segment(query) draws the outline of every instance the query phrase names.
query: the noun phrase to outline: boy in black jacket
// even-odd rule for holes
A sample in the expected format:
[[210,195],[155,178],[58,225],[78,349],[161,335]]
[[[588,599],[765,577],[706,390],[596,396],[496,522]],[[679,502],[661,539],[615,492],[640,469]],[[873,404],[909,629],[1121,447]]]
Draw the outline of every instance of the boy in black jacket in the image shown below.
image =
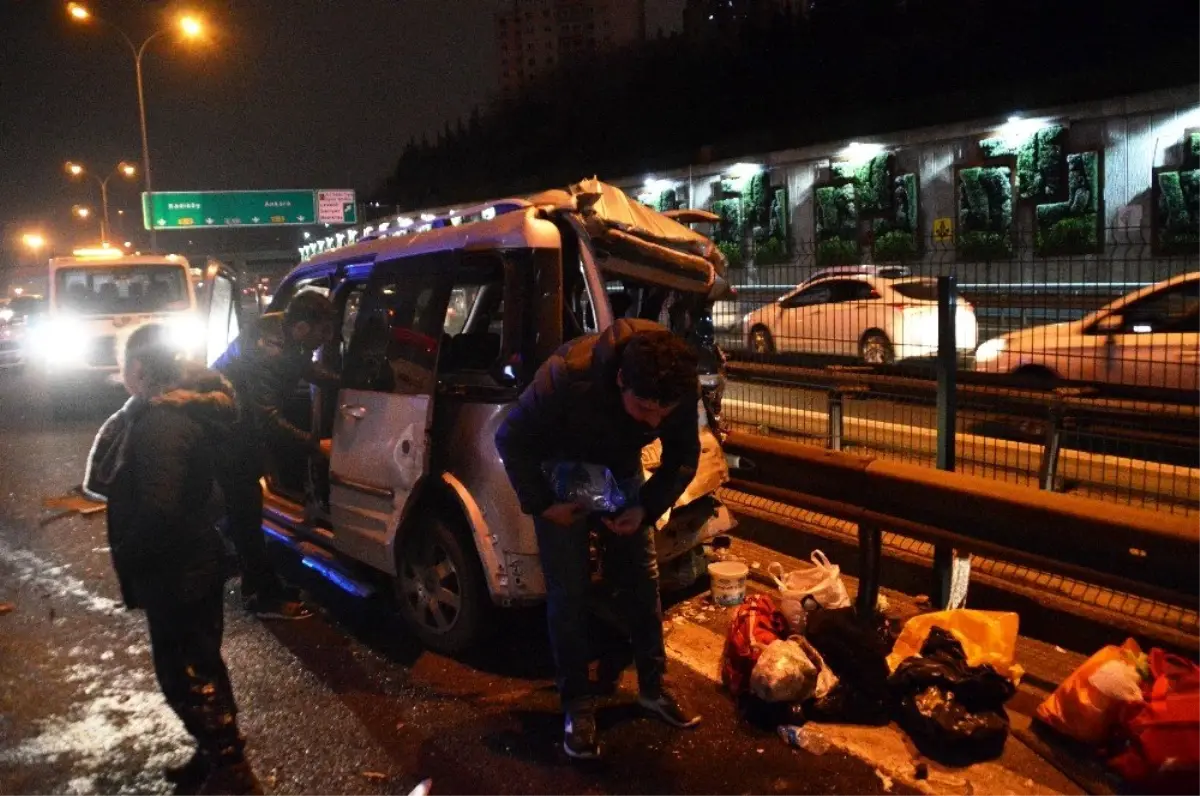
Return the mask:
[[[700,721],[664,687],[665,659],[653,525],[677,500],[694,476],[700,455],[697,358],[687,345],[661,326],[648,321],[619,319],[607,331],[568,343],[543,364],[497,433],[496,443],[523,510],[533,516],[547,588],[548,620],[560,694],[565,714],[564,750],[574,758],[593,758],[599,754],[588,673],[589,652],[585,622],[585,596],[590,583],[589,531],[598,530],[604,549],[603,571],[620,596],[630,629],[638,675],[640,704],[674,726],[691,727]],[[658,438],[662,443],[661,466],[615,518],[588,516],[578,505],[559,500],[543,472],[546,462],[571,461],[605,466],[620,484],[641,479],[641,450]]]
[[244,757],[244,741],[236,722],[236,707],[228,674],[220,652],[223,633],[223,543],[214,524],[222,508],[216,485],[217,452],[227,441],[237,414],[230,386],[218,374],[205,370],[186,372],[161,325],[147,325],[131,334],[124,352],[123,379],[133,399],[127,406],[91,466],[88,481],[108,498],[108,532],[112,558],[126,607],[146,611],[155,670],[164,697],[197,742],[197,752],[186,765],[167,770],[168,777],[184,787],[200,785],[200,793],[262,793],[261,787]]

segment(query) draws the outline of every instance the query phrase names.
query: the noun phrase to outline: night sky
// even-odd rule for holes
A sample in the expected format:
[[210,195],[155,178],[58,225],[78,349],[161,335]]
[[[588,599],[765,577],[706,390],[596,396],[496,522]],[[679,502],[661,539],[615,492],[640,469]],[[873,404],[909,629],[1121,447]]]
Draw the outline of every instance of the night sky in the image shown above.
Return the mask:
[[[174,35],[153,42],[144,61],[151,156],[155,190],[351,187],[368,192],[386,175],[409,137],[435,131],[492,98],[496,89],[493,11],[501,0],[101,0],[88,5],[125,29],[136,43],[186,9],[199,15],[211,30],[203,43],[184,42]],[[62,164],[70,158],[101,172],[125,158],[140,165],[140,141],[132,54],[116,33],[101,26],[72,24],[57,0],[0,0],[0,221],[4,245],[10,248],[23,230],[36,226],[49,234],[60,250],[78,241],[98,239],[98,230],[71,219],[70,206],[83,202],[99,211],[99,190],[94,181],[68,182]],[[112,179],[110,209],[126,208],[126,230],[141,230],[138,194],[142,187]],[[684,0],[649,0],[648,29],[678,29]]]

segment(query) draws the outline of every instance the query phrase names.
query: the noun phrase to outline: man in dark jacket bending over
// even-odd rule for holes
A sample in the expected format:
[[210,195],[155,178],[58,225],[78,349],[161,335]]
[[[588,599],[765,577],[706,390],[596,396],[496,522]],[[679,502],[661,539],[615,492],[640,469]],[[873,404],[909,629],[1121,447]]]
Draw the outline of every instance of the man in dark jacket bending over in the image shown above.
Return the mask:
[[[638,675],[640,704],[674,726],[691,727],[700,721],[664,687],[665,657],[653,524],[674,504],[695,474],[700,452],[697,407],[699,393],[696,356],[685,344],[660,325],[640,320],[617,320],[607,331],[568,343],[543,364],[498,432],[495,441],[524,512],[533,516],[547,588],[549,630],[557,671],[558,686],[566,718],[563,749],[574,758],[591,758],[599,755],[588,670],[590,658],[585,620],[585,596],[590,583],[589,530],[597,530],[604,548],[603,571],[620,598],[631,633]],[[616,517],[588,516],[579,505],[559,500],[543,471],[544,463],[560,460],[606,466],[618,481],[641,480],[641,450],[657,438],[662,442],[661,466]]]
[[285,312],[265,314],[246,330],[212,366],[234,385],[240,416],[221,481],[227,504],[230,537],[238,553],[242,570],[242,598],[245,609],[264,618],[298,619],[312,615],[292,592],[287,591],[268,560],[262,525],[263,498],[260,483],[265,471],[264,451],[273,450],[285,455],[310,453],[328,457],[327,447],[312,440],[309,432],[290,423],[283,414],[283,406],[301,381],[312,383],[336,382],[337,376],[319,369],[313,362],[313,353],[332,338],[336,313],[332,301],[316,292],[300,293],[289,303]]

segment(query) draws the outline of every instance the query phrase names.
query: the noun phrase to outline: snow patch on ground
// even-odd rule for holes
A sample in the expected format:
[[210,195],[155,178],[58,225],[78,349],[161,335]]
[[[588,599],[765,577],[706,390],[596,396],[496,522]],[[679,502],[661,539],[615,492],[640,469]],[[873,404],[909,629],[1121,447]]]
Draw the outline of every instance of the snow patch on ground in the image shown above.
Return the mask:
[[[65,779],[53,792],[73,794],[114,793],[172,793],[172,787],[163,776],[164,767],[181,762],[193,745],[173,711],[166,704],[151,672],[145,669],[148,643],[141,641],[118,647],[131,657],[137,656],[128,670],[117,660],[110,641],[88,640],[70,648],[60,677],[77,689],[78,696],[65,711],[38,721],[31,734],[18,744],[0,747],[0,766],[50,766]],[[48,595],[82,607],[85,611],[135,623],[137,618],[121,610],[120,602],[94,593],[85,582],[68,574],[66,567],[56,565],[25,549],[13,549],[0,540],[0,560],[12,567],[21,590],[40,595]]]
[[73,704],[67,715],[53,716],[38,723],[37,734],[10,749],[0,750],[0,764],[24,765],[58,765],[72,777],[61,789],[67,793],[97,793],[98,781],[108,779],[105,774],[116,771],[135,771],[133,778],[121,777],[120,791],[138,793],[168,793],[172,790],[163,777],[163,768],[176,762],[190,746],[190,740],[160,694],[142,673],[105,670],[86,664],[78,664],[67,670],[67,682],[84,684],[84,696]]
[[96,594],[88,589],[85,582],[66,573],[67,567],[51,563],[29,550],[11,548],[0,539],[0,558],[16,570],[16,580],[22,584],[22,589],[34,587],[41,592],[53,595],[79,604],[86,610],[107,615],[115,614],[121,607],[121,602]]

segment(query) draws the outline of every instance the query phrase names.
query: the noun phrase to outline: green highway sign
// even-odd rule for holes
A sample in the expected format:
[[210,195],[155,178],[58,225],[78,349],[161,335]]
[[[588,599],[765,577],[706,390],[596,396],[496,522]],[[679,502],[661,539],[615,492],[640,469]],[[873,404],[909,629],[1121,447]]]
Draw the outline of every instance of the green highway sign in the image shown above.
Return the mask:
[[142,193],[145,229],[166,230],[174,229],[223,228],[326,224],[356,224],[357,220],[355,193],[351,190],[322,190],[311,190],[156,192],[152,195]]

